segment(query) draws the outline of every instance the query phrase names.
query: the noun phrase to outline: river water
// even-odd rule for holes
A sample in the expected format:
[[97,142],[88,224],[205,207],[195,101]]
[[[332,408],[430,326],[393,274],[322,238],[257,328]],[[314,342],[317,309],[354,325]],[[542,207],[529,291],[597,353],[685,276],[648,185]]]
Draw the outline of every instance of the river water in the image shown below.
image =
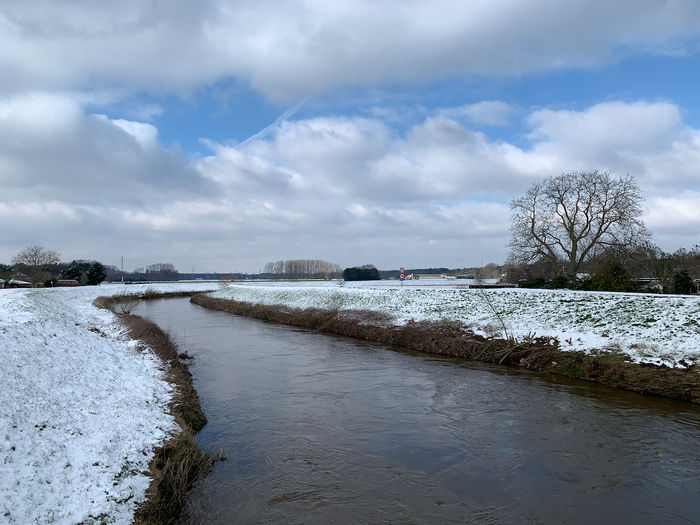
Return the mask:
[[700,523],[700,408],[690,404],[641,396],[586,383],[423,354],[263,322],[194,306],[186,298],[144,301],[135,313],[156,321],[195,359],[190,367],[209,423],[196,438],[203,450],[223,453],[225,457],[192,493],[192,518],[196,523],[618,523]]

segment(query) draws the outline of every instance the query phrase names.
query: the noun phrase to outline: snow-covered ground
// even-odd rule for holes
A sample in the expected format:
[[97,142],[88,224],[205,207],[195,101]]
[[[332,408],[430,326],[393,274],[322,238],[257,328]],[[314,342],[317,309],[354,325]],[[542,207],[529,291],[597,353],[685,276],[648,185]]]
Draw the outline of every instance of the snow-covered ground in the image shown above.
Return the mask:
[[558,339],[563,350],[603,350],[624,352],[635,362],[645,362],[683,368],[685,364],[700,363],[700,297],[664,295],[517,289],[468,289],[459,281],[424,280],[407,282],[401,285],[396,281],[373,281],[341,284],[333,281],[305,282],[235,283],[214,293],[218,297],[263,304],[281,304],[301,308],[308,307],[375,310],[394,314],[397,323],[415,320],[457,319],[479,333],[486,335],[503,335],[503,324],[508,334],[519,338],[529,335],[550,336]]
[[95,287],[0,290],[0,523],[18,524],[41,523],[130,523],[137,502],[142,500],[149,481],[145,473],[154,448],[178,428],[166,410],[172,388],[163,378],[160,362],[149,352],[139,351],[136,342],[127,338],[111,313],[94,307],[91,303],[97,296],[141,292],[148,288],[161,291],[200,290],[216,288],[211,282],[156,285],[106,285]]

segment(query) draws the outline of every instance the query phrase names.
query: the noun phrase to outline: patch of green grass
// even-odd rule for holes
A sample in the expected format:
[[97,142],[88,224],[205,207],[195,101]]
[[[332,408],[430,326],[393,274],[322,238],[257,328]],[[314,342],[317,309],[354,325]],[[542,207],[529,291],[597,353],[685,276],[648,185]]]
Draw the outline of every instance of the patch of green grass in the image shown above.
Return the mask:
[[582,365],[578,363],[571,359],[567,359],[564,364],[563,369],[564,373],[568,375],[577,377],[582,375],[583,371]]

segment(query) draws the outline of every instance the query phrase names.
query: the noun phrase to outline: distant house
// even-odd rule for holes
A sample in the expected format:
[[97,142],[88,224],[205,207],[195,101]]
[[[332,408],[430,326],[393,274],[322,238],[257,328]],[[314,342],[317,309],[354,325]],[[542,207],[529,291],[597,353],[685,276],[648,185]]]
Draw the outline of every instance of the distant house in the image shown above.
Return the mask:
[[69,287],[78,286],[79,282],[75,279],[62,279],[64,280],[58,279],[56,285],[60,287]]
[[14,279],[4,280],[0,279],[0,287],[5,289],[10,288],[30,288],[33,286],[30,282]]
[[414,279],[426,280],[445,279],[449,280],[453,280],[457,278],[456,276],[445,274],[419,274],[413,278],[416,278]]
[[650,289],[655,290],[659,292],[663,291],[663,287],[661,282],[658,278],[652,277],[639,277],[636,282],[640,285]]

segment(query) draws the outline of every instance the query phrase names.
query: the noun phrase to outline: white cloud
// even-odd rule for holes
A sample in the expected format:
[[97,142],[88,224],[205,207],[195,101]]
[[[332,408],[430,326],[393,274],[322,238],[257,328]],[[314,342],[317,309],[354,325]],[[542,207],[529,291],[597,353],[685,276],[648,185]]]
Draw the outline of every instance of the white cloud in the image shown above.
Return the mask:
[[0,142],[18,141],[30,136],[50,136],[75,125],[76,121],[81,117],[82,111],[79,104],[71,97],[58,94],[39,92],[29,92],[0,100],[0,123],[2,123],[4,140],[0,136]]
[[481,124],[489,126],[506,126],[510,123],[510,119],[513,109],[510,105],[502,101],[482,101],[477,103],[464,105],[458,107],[446,108],[440,111],[440,114],[449,118],[465,118],[476,124]]
[[[573,169],[608,169],[616,173],[636,175],[651,204],[664,203],[664,195],[677,195],[689,182],[678,178],[680,172],[663,168],[670,163],[687,168],[686,177],[694,176],[692,169],[698,151],[697,131],[684,124],[677,107],[669,103],[617,102],[598,104],[582,111],[537,111],[530,116],[532,146],[526,149],[501,141],[492,141],[488,137],[444,116],[432,116],[399,137],[378,121],[367,119],[329,118],[286,122],[264,140],[251,142],[238,149],[220,146],[197,166],[209,177],[211,168],[234,156],[238,163],[229,165],[230,172],[251,179],[268,177],[269,170],[285,173],[295,182],[276,194],[273,183],[269,194],[283,208],[297,211],[294,219],[334,252],[340,244],[327,237],[329,231],[345,239],[377,239],[392,231],[398,240],[408,235],[412,245],[433,246],[424,254],[464,251],[464,243],[488,243],[497,238],[501,244],[488,259],[502,260],[508,239],[508,198],[520,194],[533,180]],[[696,228],[691,199],[684,198],[682,206],[664,206],[664,220],[687,233]],[[669,230],[648,214],[650,228],[659,230],[661,244]],[[243,180],[236,182],[238,188],[245,188]],[[638,133],[624,132],[634,128]]]
[[36,199],[57,200],[81,204],[103,204],[159,201],[191,192],[199,193],[212,190],[210,186],[188,163],[178,151],[164,150],[157,140],[157,129],[150,124],[121,120],[112,121],[101,115],[86,115],[81,107],[71,97],[40,93],[0,99],[0,182],[4,201],[32,201]]
[[700,5],[693,2],[661,2],[654,0],[591,1],[582,3],[541,0],[496,0],[478,3],[441,0],[428,3],[410,0],[327,2],[300,0],[282,3],[271,0],[252,2],[188,1],[61,4],[43,1],[7,1],[0,15],[0,75],[4,94],[27,90],[58,90],[123,89],[127,91],[188,92],[221,79],[234,77],[276,100],[295,100],[342,86],[378,86],[388,82],[429,82],[455,76],[518,75],[560,68],[592,67],[614,60],[627,53],[684,53],[695,48],[699,34]]
[[44,226],[48,226],[55,221],[66,223],[79,223],[80,217],[75,208],[69,204],[56,201],[49,201],[47,202],[0,202],[0,215],[7,223],[11,222],[23,223],[30,222],[34,224],[38,222],[43,223]]
[[114,119],[110,121],[116,126],[129,134],[144,148],[152,148],[158,146],[158,131],[156,127],[150,124],[146,123],[130,121],[122,119]]
[[139,105],[128,110],[128,114],[140,121],[150,121],[157,117],[164,115],[164,110],[162,106],[158,104],[142,104],[144,105]]
[[543,110],[533,113],[528,119],[533,129],[529,138],[534,142],[533,157],[547,158],[551,160],[556,171],[604,169],[620,173],[628,173],[638,178],[648,191],[656,193],[673,193],[685,188],[698,185],[697,167],[700,160],[700,131],[687,126],[683,121],[678,106],[667,102],[611,102],[598,104],[582,111],[564,111]]
[[[209,142],[210,154],[192,160],[160,143],[157,127],[149,122],[164,113],[158,103],[125,108],[121,119],[89,114],[84,107],[114,105],[138,93],[191,95],[220,81],[247,86],[276,101],[296,101],[337,88],[423,85],[444,79],[516,76],[551,70],[596,67],[631,55],[696,53],[700,36],[700,3],[647,0],[556,2],[549,0],[500,0],[477,2],[398,0],[349,2],[176,0],[58,3],[45,0],[6,0],[0,13],[0,253],[0,261],[7,261],[15,250],[37,241],[59,249],[68,257],[98,257],[114,263],[122,253],[138,266],[155,261],[141,258],[153,253],[184,268],[199,260],[207,269],[256,270],[268,259],[321,257],[345,264],[372,262],[381,266],[468,265],[503,260],[508,238],[508,198],[521,193],[533,180],[562,171],[600,169],[637,176],[648,197],[646,219],[665,249],[697,239],[700,151],[700,131],[687,123],[678,107],[669,101],[605,102],[578,111],[541,109],[526,117],[528,146],[490,138],[473,125],[506,126],[517,112],[506,101],[486,100],[433,112],[399,99],[384,108],[376,91],[367,93],[366,119],[332,116],[279,121],[237,147]],[[422,121],[398,133],[392,124],[413,122]],[[79,253],[90,245],[96,253]]]
[[651,197],[646,204],[646,212],[644,216],[645,223],[654,234],[657,241],[664,250],[672,252],[680,248],[689,249],[700,244],[700,205],[700,189],[696,184],[696,189],[682,192],[672,197]]
[[630,146],[654,150],[667,150],[670,141],[682,131],[684,126],[679,110],[674,104],[661,102],[655,103],[640,102],[630,103],[617,101],[598,104],[583,111],[547,110],[536,111],[529,118],[529,124],[535,128],[530,136],[533,140],[544,141],[555,139],[557,143],[571,148],[584,146],[585,150],[582,155],[607,147],[612,150],[625,150]]
[[[65,257],[96,257],[115,264],[123,253],[135,267],[164,259],[185,270],[195,263],[199,269],[256,271],[268,260],[287,258],[323,258],[345,265],[373,263],[381,267],[446,265],[457,267],[504,260],[507,251],[510,198],[521,194],[533,180],[572,169],[607,169],[637,176],[642,190],[648,195],[646,221],[664,250],[697,243],[699,183],[700,132],[685,123],[679,108],[667,102],[608,102],[579,111],[536,111],[529,116],[531,146],[524,147],[493,139],[439,113],[399,134],[378,119],[329,117],[282,122],[264,136],[236,146],[208,142],[212,153],[192,161],[159,145],[155,126],[86,115],[60,98],[40,98],[49,114],[62,115],[35,135],[38,126],[22,99],[0,100],[0,182],[2,186],[0,221],[13,227],[0,230],[0,261],[8,261],[15,251],[36,241],[61,251]],[[89,245],[96,253],[79,253]]]
[[700,243],[700,190],[682,192],[673,197],[652,197],[647,203],[645,220],[648,226],[657,232],[664,233],[682,234],[694,238],[695,243]]

